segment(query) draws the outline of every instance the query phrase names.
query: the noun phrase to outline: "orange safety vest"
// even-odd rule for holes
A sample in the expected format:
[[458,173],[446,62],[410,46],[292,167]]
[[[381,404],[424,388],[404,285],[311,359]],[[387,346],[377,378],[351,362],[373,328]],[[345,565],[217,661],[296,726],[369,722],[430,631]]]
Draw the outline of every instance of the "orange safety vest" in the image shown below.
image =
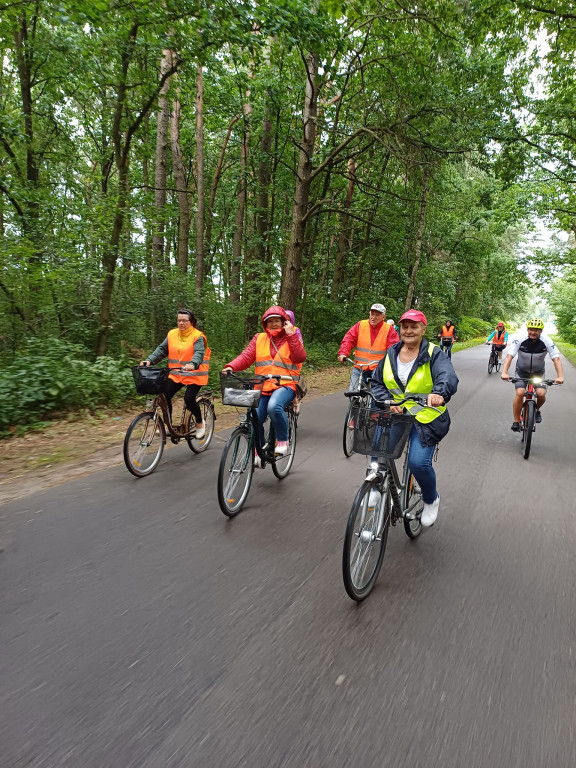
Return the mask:
[[180,341],[179,336],[179,331],[177,328],[169,331],[167,336],[168,346],[168,364],[169,368],[180,368],[192,362],[194,351],[194,345],[198,338],[203,337],[205,346],[204,356],[198,369],[184,374],[169,374],[169,378],[177,383],[206,385],[208,382],[209,363],[211,355],[211,350],[208,346],[206,336],[196,328],[184,341]]
[[257,334],[256,345],[256,352],[255,373],[261,375],[271,374],[278,375],[289,375],[293,376],[293,382],[281,382],[277,383],[275,379],[264,382],[262,389],[263,393],[271,393],[281,386],[285,386],[296,391],[296,381],[298,380],[302,365],[293,363],[290,355],[290,348],[287,341],[284,341],[275,353],[273,358],[271,358],[271,352],[274,348],[270,342],[270,338],[266,332]]
[[494,344],[500,345],[505,344],[505,336],[506,332],[505,329],[500,332],[500,336],[497,329],[495,329],[494,335],[492,341],[493,345]]
[[454,334],[454,327],[452,324],[449,329],[445,324],[442,329],[442,338],[453,338]]
[[390,325],[383,321],[377,336],[372,346],[371,337],[370,324],[368,320],[362,320],[360,323],[357,344],[354,355],[354,360],[356,364],[364,364],[375,361],[370,367],[362,370],[374,370],[379,362],[385,355],[387,347],[387,338],[391,329]]

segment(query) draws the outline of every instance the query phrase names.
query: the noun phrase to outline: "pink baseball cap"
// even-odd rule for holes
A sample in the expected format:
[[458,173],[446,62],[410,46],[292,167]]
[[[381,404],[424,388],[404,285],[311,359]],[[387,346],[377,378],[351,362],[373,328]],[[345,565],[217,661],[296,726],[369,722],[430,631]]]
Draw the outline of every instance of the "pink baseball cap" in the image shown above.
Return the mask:
[[401,322],[404,320],[409,320],[415,322],[421,322],[425,325],[427,325],[427,321],[426,317],[423,312],[414,309],[410,309],[401,316],[400,321]]

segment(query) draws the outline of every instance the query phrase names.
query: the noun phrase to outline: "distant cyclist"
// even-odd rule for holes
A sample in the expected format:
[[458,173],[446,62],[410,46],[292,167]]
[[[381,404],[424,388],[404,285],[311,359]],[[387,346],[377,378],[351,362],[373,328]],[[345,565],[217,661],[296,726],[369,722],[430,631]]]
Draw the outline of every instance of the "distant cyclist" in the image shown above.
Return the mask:
[[[374,303],[370,309],[369,318],[358,322],[347,331],[341,343],[338,353],[338,358],[343,364],[351,352],[355,348],[354,360],[355,364],[351,375],[349,388],[354,390],[361,374],[364,382],[376,367],[379,361],[383,359],[386,351],[391,345],[399,341],[399,337],[393,326],[389,325],[385,322],[386,314],[386,307],[380,303]],[[372,363],[369,368],[361,368],[357,366]]]
[[[513,359],[517,354],[516,375],[521,381],[515,383],[516,390],[513,405],[513,421],[511,429],[516,432],[521,431],[520,418],[527,379],[534,377],[545,377],[545,357],[549,354],[556,371],[555,384],[562,384],[564,380],[563,369],[559,352],[552,340],[542,332],[544,327],[544,321],[539,318],[532,318],[527,323],[527,331],[520,334],[509,343],[507,355],[502,368],[501,378],[508,381],[511,377],[508,372]],[[539,424],[542,420],[541,409],[546,400],[546,385],[540,384],[535,387],[537,398],[535,421]]]
[[502,361],[502,353],[508,342],[508,333],[505,329],[504,322],[499,322],[494,330],[487,339],[485,343],[488,344],[492,341],[492,349],[498,351],[498,359]]
[[441,332],[438,336],[441,348],[447,353],[448,358],[451,358],[452,350],[452,345],[457,338],[456,329],[451,321],[447,320],[442,328]]

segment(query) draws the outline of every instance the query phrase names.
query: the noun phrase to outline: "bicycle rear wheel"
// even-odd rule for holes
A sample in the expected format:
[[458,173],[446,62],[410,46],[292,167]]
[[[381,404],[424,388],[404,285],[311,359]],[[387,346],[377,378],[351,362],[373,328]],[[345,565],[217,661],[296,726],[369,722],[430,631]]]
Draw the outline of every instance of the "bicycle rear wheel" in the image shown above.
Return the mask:
[[[365,481],[358,491],[350,512],[346,530],[342,561],[344,585],[347,593],[353,600],[361,601],[370,593],[376,581],[385,554],[390,522],[390,500],[388,491],[380,492],[376,483]],[[372,505],[370,496],[372,491],[378,491],[379,503]]]
[[220,463],[218,477],[218,497],[220,508],[225,515],[233,517],[242,509],[250,488],[253,472],[253,447],[249,430],[244,427],[238,427],[232,433],[224,449]]
[[353,452],[353,437],[354,431],[352,421],[352,413],[353,403],[351,399],[350,401],[344,424],[343,437],[343,449],[345,457],[350,457]]
[[200,407],[203,419],[206,426],[206,430],[203,438],[197,439],[194,435],[190,436],[186,436],[186,440],[190,449],[197,454],[202,452],[207,449],[213,437],[215,417],[214,406],[210,400],[201,398],[197,402]]
[[143,477],[152,473],[160,461],[164,448],[166,440],[165,426],[161,418],[150,412],[143,412],[136,417],[129,426],[124,440],[123,455],[126,467],[135,477]]
[[528,460],[531,448],[532,435],[534,430],[535,410],[535,403],[532,399],[524,402],[523,411],[523,431],[522,435],[523,447],[523,457]]
[[272,463],[272,468],[273,472],[278,479],[282,479],[288,475],[292,466],[295,456],[295,451],[297,438],[296,423],[296,416],[290,408],[287,413],[288,425],[288,441],[289,445],[288,452],[285,456],[277,458]]
[[415,505],[409,512],[410,516],[416,519],[409,519],[403,518],[404,529],[407,536],[411,539],[415,539],[422,533],[422,527],[420,517],[423,507],[423,502],[420,488],[411,472],[402,496],[402,507],[405,510]]

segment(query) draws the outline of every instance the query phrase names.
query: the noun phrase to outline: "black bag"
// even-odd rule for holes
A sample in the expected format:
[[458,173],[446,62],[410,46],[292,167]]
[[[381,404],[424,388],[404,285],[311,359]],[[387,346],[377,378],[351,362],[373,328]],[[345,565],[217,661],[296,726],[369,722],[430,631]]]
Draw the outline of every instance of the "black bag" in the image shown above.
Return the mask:
[[163,391],[163,386],[169,371],[165,368],[159,368],[140,366],[131,368],[135,383],[136,390],[139,394],[152,395],[156,395]]
[[304,398],[308,391],[308,387],[306,382],[303,376],[302,375],[296,383],[297,396],[300,400]]

